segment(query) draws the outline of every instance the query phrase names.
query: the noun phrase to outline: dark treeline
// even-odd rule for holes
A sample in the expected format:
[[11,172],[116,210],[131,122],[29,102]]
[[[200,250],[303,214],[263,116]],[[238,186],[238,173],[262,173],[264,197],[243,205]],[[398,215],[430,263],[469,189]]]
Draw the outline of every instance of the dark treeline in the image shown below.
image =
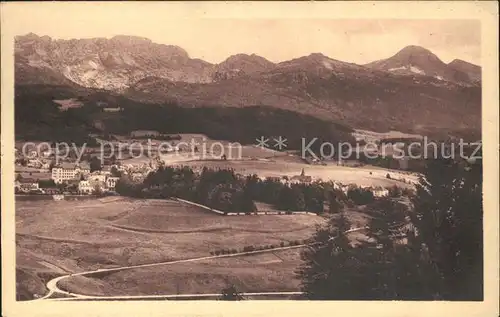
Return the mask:
[[304,263],[297,272],[307,299],[324,300],[458,300],[479,301],[483,299],[483,240],[482,221],[483,217],[482,196],[482,164],[479,160],[473,163],[440,159],[427,161],[425,171],[412,200],[413,208],[407,208],[388,197],[369,204],[364,210],[370,217],[367,234],[370,239],[354,246],[349,235],[344,232],[351,228],[348,212],[342,212],[330,220],[327,226],[318,230],[312,240],[317,243],[302,252]]
[[[74,143],[80,145],[84,143],[91,145],[97,145],[95,139],[89,137],[89,133],[93,133],[97,131],[94,127],[94,117],[98,110],[97,107],[85,106],[87,107],[71,108],[61,112],[60,105],[52,101],[74,98],[75,94],[70,92],[64,87],[52,87],[52,89],[48,90],[38,86],[16,86],[15,95],[15,133],[16,139],[49,141]],[[84,102],[81,97],[74,99]]]
[[[224,107],[208,107],[193,108],[171,103],[159,104],[147,104],[131,100],[121,96],[112,96],[102,92],[92,92],[76,94],[62,88],[50,90],[34,86],[21,86],[16,88],[15,109],[16,139],[40,139],[54,141],[85,141],[89,133],[126,135],[135,130],[155,130],[165,135],[183,133],[197,133],[206,134],[208,138],[235,141],[245,144],[255,144],[257,138],[263,137],[270,138],[282,136],[287,139],[287,149],[302,149],[302,137],[307,141],[318,138],[312,149],[319,153],[319,147],[323,141],[335,144],[342,141],[354,142],[350,127],[290,111],[264,106],[255,106],[242,108]],[[84,106],[63,111],[53,100],[77,98]],[[124,110],[116,113],[103,113],[99,102],[105,102],[109,106],[119,106]]]
[[307,211],[319,214],[326,211],[333,213],[338,212],[343,204],[363,205],[375,201],[373,194],[369,189],[364,189],[354,186],[347,191],[347,195],[342,191],[335,188],[333,182],[316,182],[309,184],[290,184],[284,183],[279,179],[269,178],[262,180],[255,175],[245,176],[239,176],[232,170],[225,169],[217,170],[205,168],[198,174],[188,167],[161,167],[156,171],[149,174],[143,183],[135,183],[123,176],[116,185],[116,191],[122,195],[140,198],[170,198],[174,197],[192,201],[226,212],[236,212],[251,213],[256,211],[255,201],[266,203],[277,209],[289,212],[300,211]]

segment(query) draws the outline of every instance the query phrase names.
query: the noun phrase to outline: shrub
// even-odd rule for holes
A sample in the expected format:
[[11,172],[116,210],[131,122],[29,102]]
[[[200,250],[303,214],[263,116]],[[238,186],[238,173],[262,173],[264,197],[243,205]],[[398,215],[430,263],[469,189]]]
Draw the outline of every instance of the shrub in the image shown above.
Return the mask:
[[389,189],[389,196],[392,197],[400,197],[402,194],[402,190],[396,185],[390,188]]
[[220,255],[221,252],[218,250],[217,249],[214,253],[216,254],[214,255]]
[[409,197],[413,197],[415,193],[412,189],[408,188],[403,188],[401,192],[402,195],[405,196]]
[[284,247],[285,246],[285,242],[281,241],[283,242],[280,242],[280,247]]
[[234,255],[234,253],[238,253],[238,250],[236,249],[232,249],[231,251]]
[[255,247],[253,246],[246,246],[243,248],[243,252],[250,252],[255,250]]
[[348,198],[358,205],[365,205],[373,201],[374,197],[373,193],[370,189],[366,189],[357,187],[353,187],[348,190],[347,194]]

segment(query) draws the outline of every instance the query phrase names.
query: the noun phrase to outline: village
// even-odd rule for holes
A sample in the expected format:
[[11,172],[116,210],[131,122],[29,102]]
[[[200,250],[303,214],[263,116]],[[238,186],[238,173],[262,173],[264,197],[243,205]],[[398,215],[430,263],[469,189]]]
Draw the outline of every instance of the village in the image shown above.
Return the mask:
[[[124,176],[135,183],[142,183],[150,173],[157,170],[160,165],[164,165],[163,161],[157,156],[145,162],[124,164],[119,160],[104,159],[102,166],[99,159],[95,156],[88,161],[78,162],[71,158],[66,158],[64,162],[58,164],[54,164],[54,154],[46,151],[39,154],[35,151],[31,151],[28,158],[23,158],[21,154],[17,155],[16,163],[15,190],[16,195],[53,195],[56,200],[61,199],[63,195],[93,195],[97,196],[110,195],[116,195],[115,187],[120,178]],[[309,184],[319,179],[306,174],[303,167],[300,174],[275,176],[269,176],[257,175],[262,180],[266,179],[288,185],[297,184]],[[369,188],[375,197],[387,196],[389,189],[382,186],[364,186],[359,187]],[[336,188],[345,192],[354,184],[345,184],[334,182]],[[203,169],[201,165],[191,165],[192,170],[198,173]],[[245,177],[244,173],[237,173],[237,177]],[[173,164],[173,166],[182,166],[182,164]]]
[[38,194],[57,195],[61,194],[82,195],[96,195],[115,194],[114,190],[117,182],[122,175],[127,175],[133,180],[139,182],[143,181],[148,174],[155,169],[153,161],[148,164],[122,164],[118,161],[103,160],[103,165],[97,156],[91,157],[89,161],[78,162],[73,158],[66,158],[64,162],[57,164],[54,163],[54,151],[45,151],[40,154],[35,151],[31,151],[26,159],[22,154],[17,154],[19,152],[16,148],[16,172],[15,190],[16,194]]

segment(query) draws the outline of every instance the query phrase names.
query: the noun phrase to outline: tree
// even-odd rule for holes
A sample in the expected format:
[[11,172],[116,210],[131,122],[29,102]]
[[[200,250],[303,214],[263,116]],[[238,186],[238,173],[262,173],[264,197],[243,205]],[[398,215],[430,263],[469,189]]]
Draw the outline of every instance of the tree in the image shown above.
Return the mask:
[[[414,209],[408,212],[404,204],[396,201],[389,197],[379,199],[367,205],[364,209],[370,218],[367,230],[369,240],[356,247],[350,246],[342,236],[331,240],[335,226],[331,223],[327,229],[318,229],[314,237],[312,250],[303,253],[304,263],[299,273],[304,291],[308,299],[328,299],[431,300],[435,299],[456,300],[482,300],[483,262],[481,180],[481,164],[466,164],[456,161],[434,160],[428,162],[426,170],[417,187],[417,192],[413,200]],[[339,218],[341,228],[344,221]]]
[[257,209],[255,203],[254,203],[252,195],[248,187],[245,187],[239,194],[237,198],[238,200],[237,202],[238,206],[237,208],[240,212],[249,213],[255,212]]
[[365,205],[373,201],[374,200],[374,196],[372,191],[371,190],[358,187],[353,187],[348,189],[347,196],[348,199],[352,200],[355,204],[360,205]]
[[234,285],[232,285],[222,289],[221,294],[221,300],[230,301],[235,301],[242,300],[243,298],[243,296],[239,293]]
[[312,212],[319,213],[323,212],[324,196],[324,188],[322,184],[316,182],[311,184],[306,185],[302,185],[300,188],[303,193],[305,202],[305,210]]
[[402,189],[399,187],[395,185],[388,189],[388,194],[390,197],[394,197],[394,198],[402,196]]
[[98,196],[102,196],[104,193],[100,185],[96,184],[93,189],[93,191],[94,195]]
[[93,157],[90,162],[90,172],[97,171],[98,171],[102,169],[101,162],[97,157]]
[[470,163],[454,161],[447,159],[427,160],[424,175],[420,179],[413,202],[415,210],[411,218],[417,229],[419,241],[425,245],[430,259],[436,270],[435,277],[438,282],[437,291],[443,299],[454,300],[481,300],[483,296],[483,238],[482,221],[483,217],[482,196],[482,160]]
[[113,166],[110,171],[112,176],[115,177],[121,177],[122,175],[121,170],[120,172],[116,166]]
[[46,180],[40,180],[38,183],[40,188],[51,188],[56,186],[54,180],[50,179]]
[[[354,249],[345,233],[350,227],[348,220],[342,212],[336,217],[331,218],[326,227],[318,228],[312,239],[312,244],[300,254],[304,263],[298,268],[297,275],[302,280],[301,288],[307,299],[314,300],[349,299],[353,299],[356,292],[355,284],[357,283],[355,267],[356,263],[353,257],[354,253]],[[352,264],[352,267],[346,264]]]
[[139,198],[143,197],[143,191],[142,193],[143,186],[138,184],[133,183],[128,176],[125,176],[120,178],[117,182],[115,186],[115,191],[119,194],[125,196],[135,197]]
[[282,210],[293,211],[301,211],[305,209],[305,202],[304,195],[302,191],[299,186],[292,185],[291,187],[287,186],[283,186],[280,191],[277,204],[277,207]]
[[328,193],[329,213],[333,214],[341,212],[341,211],[343,207],[342,203],[340,202],[337,194],[339,192],[336,190],[332,190],[328,192]]

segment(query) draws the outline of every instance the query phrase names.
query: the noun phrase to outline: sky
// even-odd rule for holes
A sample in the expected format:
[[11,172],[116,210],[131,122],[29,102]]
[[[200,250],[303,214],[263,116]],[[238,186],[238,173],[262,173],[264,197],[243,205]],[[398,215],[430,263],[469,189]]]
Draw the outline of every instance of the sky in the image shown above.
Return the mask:
[[392,56],[407,45],[418,45],[429,49],[445,62],[449,62],[456,58],[461,59],[480,65],[481,32],[479,20],[452,20],[448,19],[432,20],[361,19],[289,18],[285,15],[272,18],[226,18],[222,15],[208,18],[202,14],[194,15],[181,10],[168,10],[169,6],[124,6],[119,8],[108,5],[83,6],[79,9],[65,10],[60,7],[41,7],[29,15],[26,9],[19,19],[10,21],[14,26],[17,35],[22,35],[32,32],[40,36],[45,35],[58,39],[104,37],[109,38],[115,35],[131,35],[145,37],[157,43],[181,46],[193,58],[200,58],[212,63],[218,63],[230,56],[239,53],[256,54],[275,62],[283,61],[318,52],[335,59],[359,64],[363,64]]

